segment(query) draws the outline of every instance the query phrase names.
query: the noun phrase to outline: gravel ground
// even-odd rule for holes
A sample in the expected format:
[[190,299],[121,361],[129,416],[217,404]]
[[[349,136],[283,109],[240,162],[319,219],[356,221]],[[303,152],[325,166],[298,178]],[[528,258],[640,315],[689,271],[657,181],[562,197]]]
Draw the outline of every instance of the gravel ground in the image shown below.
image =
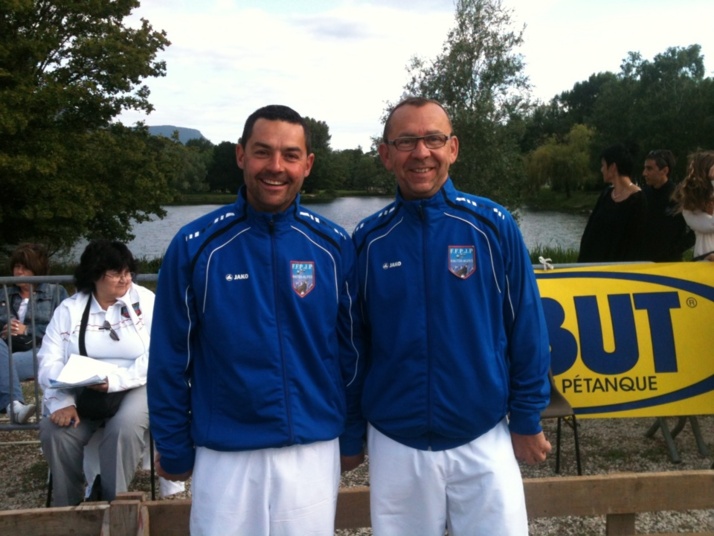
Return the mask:
[[[579,427],[583,473],[591,475],[624,472],[647,472],[710,469],[713,459],[699,455],[691,428],[687,425],[675,440],[682,460],[680,464],[672,464],[660,431],[652,439],[644,436],[654,419],[581,419]],[[44,507],[46,498],[47,465],[40,452],[36,431],[0,432],[0,456],[2,468],[0,482],[0,510],[35,508]],[[639,532],[714,531],[714,510],[681,513],[665,512],[638,515],[636,527]],[[530,525],[530,534],[534,536],[585,536],[606,534],[604,517],[569,517],[533,520]],[[563,429],[561,463],[561,475],[576,475],[572,430],[565,425]],[[523,466],[523,476],[527,478],[554,476],[554,454],[547,462],[535,467]],[[698,419],[705,442],[714,454],[714,416],[703,416]],[[343,476],[343,486],[367,485],[367,464]],[[149,471],[139,470],[131,489],[150,492]],[[555,444],[555,420],[543,422],[549,439]],[[371,535],[370,529],[337,532],[341,536]],[[174,498],[190,497],[190,490]],[[676,419],[669,419],[671,428]],[[7,419],[3,414],[1,423]],[[30,443],[18,444],[21,440]]]

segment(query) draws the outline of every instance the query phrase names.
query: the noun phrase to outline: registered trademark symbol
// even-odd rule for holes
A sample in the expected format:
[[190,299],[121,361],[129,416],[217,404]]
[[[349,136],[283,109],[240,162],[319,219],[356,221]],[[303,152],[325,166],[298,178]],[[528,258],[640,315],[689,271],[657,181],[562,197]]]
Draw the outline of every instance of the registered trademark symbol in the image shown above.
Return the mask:
[[696,298],[691,297],[689,298],[688,298],[686,302],[689,307],[692,308],[693,308],[697,307],[697,302]]

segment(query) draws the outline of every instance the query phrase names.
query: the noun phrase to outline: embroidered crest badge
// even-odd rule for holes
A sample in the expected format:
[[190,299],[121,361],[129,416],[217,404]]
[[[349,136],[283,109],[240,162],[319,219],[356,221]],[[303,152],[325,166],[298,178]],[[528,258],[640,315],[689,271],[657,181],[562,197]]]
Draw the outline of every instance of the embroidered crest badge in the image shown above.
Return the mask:
[[[137,302],[132,304],[132,306],[137,316],[141,316],[142,312],[141,311],[139,302]],[[127,310],[126,306],[123,306],[120,311],[122,317],[126,318],[130,318],[130,316]]]
[[448,266],[450,272],[461,279],[466,279],[475,272],[475,250],[474,246],[449,246],[448,251]]
[[302,261],[291,261],[291,267],[292,289],[301,297],[305,296],[315,288],[315,267],[314,262]]

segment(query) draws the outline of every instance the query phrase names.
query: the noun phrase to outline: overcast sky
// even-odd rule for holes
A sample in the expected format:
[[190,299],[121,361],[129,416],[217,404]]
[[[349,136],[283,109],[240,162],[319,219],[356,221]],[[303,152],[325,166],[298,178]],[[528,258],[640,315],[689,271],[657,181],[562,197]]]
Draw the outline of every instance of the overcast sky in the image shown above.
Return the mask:
[[[198,129],[214,144],[238,139],[246,117],[260,106],[276,103],[289,105],[303,115],[326,122],[330,129],[332,149],[370,148],[370,138],[381,131],[380,119],[387,103],[397,101],[407,80],[406,66],[413,55],[429,60],[438,54],[454,21],[454,0],[143,0],[135,14],[149,20],[155,30],[165,29],[172,44],[159,57],[167,62],[167,77],[148,80],[154,112],[149,117],[129,112],[120,117],[127,125],[143,119],[148,125],[172,125]],[[672,46],[701,45],[708,76],[714,76],[714,0],[504,0],[518,26],[526,25],[522,50],[535,98],[546,101],[594,73],[604,71],[616,72],[629,51],[638,51],[648,60]]]

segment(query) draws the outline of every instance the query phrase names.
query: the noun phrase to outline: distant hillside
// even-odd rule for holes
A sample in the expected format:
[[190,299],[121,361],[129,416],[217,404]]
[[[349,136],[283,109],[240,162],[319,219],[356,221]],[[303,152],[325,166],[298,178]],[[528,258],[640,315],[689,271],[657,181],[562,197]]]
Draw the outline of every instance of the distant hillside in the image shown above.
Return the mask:
[[159,126],[148,126],[149,134],[163,136],[170,139],[175,131],[178,131],[179,139],[183,144],[192,139],[205,139],[199,130],[190,128],[180,127],[169,125],[163,125]]

